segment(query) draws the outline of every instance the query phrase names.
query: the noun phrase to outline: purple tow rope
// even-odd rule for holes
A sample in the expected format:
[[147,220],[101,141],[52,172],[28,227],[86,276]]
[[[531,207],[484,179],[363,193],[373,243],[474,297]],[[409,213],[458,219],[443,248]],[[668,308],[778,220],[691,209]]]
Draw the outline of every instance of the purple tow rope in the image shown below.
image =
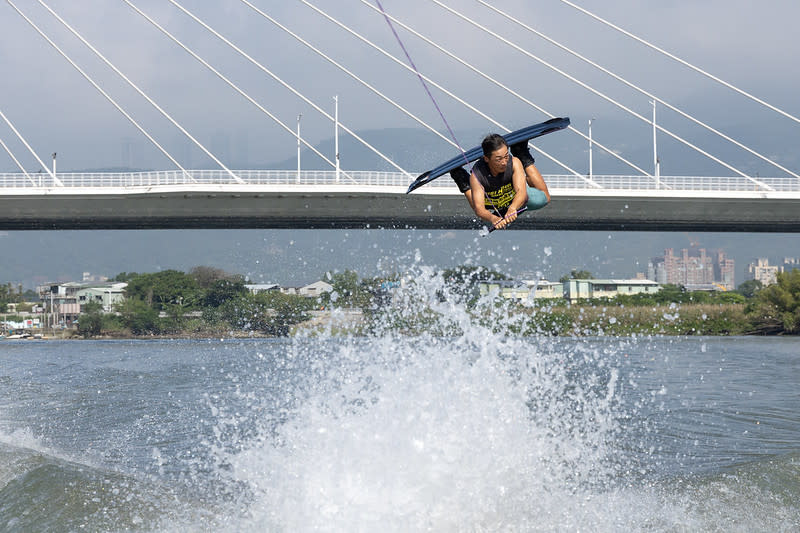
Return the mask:
[[424,80],[399,36],[391,22],[391,21],[381,4],[380,0],[376,0],[376,3],[381,12],[404,53],[438,112],[453,140],[464,156],[465,164],[469,164],[469,160],[467,158],[463,149],[457,139],[449,124],[443,114],[439,106]]
[[[515,213],[518,215],[527,210],[527,206],[523,206],[523,207],[516,211]],[[488,233],[490,233],[498,229],[495,224],[492,227],[488,229]]]

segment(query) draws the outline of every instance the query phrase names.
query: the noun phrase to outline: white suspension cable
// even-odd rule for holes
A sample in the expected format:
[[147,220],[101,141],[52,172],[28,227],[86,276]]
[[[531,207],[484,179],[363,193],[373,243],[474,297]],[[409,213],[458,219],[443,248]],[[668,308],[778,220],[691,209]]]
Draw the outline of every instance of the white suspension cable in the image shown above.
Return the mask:
[[29,175],[23,166],[18,160],[10,149],[0,137],[0,144],[10,156],[17,166],[35,187],[36,183],[34,179]]
[[[415,30],[393,16],[386,14],[393,22],[429,44],[492,83],[551,118],[556,116],[495,79],[466,61]],[[600,187],[585,176],[578,173],[534,145],[533,148],[575,175],[594,185]],[[644,170],[620,156],[605,146],[595,142],[595,144],[648,177],[652,177]],[[478,112],[479,114],[505,130],[510,131],[507,127],[503,126],[482,113]],[[374,10],[380,11],[367,0],[361,0],[362,3]],[[583,133],[569,125],[569,129],[588,139]],[[450,92],[431,81],[435,85],[450,96]],[[474,110],[473,106],[465,103],[470,108]],[[453,97],[461,102],[461,98]]]
[[121,77],[156,109],[207,155],[224,170],[233,179],[238,183],[245,183],[229,169],[165,111],[151,98],[134,83],[111,62],[104,56],[78,32],[56,13],[42,0],[36,0],[43,6],[72,33]]
[[6,123],[33,156],[34,156],[41,166],[49,175],[53,181],[54,185],[61,187],[63,184],[40,158],[36,152],[31,147],[28,143],[2,111],[0,109],[0,115]]
[[[507,132],[512,130],[501,124],[464,100],[457,96],[423,74],[418,72],[404,62],[375,44],[368,39],[353,30],[306,0],[300,1],[332,22],[389,58],[416,76],[419,76],[427,82],[490,122]],[[583,176],[543,150],[536,148],[538,152],[542,154],[578,177],[585,179]],[[397,19],[378,10],[381,16],[389,17],[392,21]],[[422,123],[426,128],[437,133],[429,124]],[[460,149],[456,143],[448,140],[452,145]],[[396,107],[402,109],[397,103]],[[445,138],[440,133],[440,137]]]
[[104,90],[59,47],[30,19],[15,6],[11,0],[6,0],[17,12],[21,16],[63,57],[119,111],[167,157],[178,168],[182,171],[184,177],[188,177],[192,181],[196,181],[163,147]]
[[[402,107],[372,86],[357,76],[345,67],[276,20],[255,6],[247,0],[240,0],[246,5],[273,24],[316,53],[354,79],[366,87],[371,91],[387,102],[391,104],[450,144],[456,146],[454,142],[426,124],[420,119]],[[343,129],[370,149],[392,165],[413,178],[407,171],[398,167],[395,163],[375,149],[368,143],[354,132],[346,127],[342,126]],[[254,60],[245,55],[251,61],[291,91],[305,100],[308,101],[291,86],[285,83]],[[331,118],[329,114],[320,110],[326,117]]]
[[[288,126],[262,106],[256,101],[192,50],[174,36],[131,2],[127,0],[122,0],[159,30],[166,35],[183,49],[230,86],[287,131],[298,137],[293,130]],[[314,147],[308,143],[301,136],[300,141],[329,164],[334,165],[331,161]],[[346,176],[355,182],[353,178],[346,174]]]
[[[169,1],[206,28],[210,32],[250,62],[309,105],[329,120],[337,123],[342,129],[396,169],[401,172],[410,177],[411,175],[366,141],[349,128],[336,120],[337,119],[308,98],[256,60],[249,55],[226,38],[201,21],[182,6],[173,0]],[[252,9],[269,19],[268,15],[265,14],[247,2],[244,2]],[[292,132],[295,137],[297,136]]]
[[634,116],[647,124],[651,125],[671,137],[686,145],[712,160],[767,190],[773,190],[769,186],[753,178],[722,160],[705,151],[674,133],[656,124],[651,120],[632,110],[626,106],[546,61],[522,48],[500,35],[450,7],[437,0],[430,0],[444,9],[494,37],[527,56],[542,64],[580,86]]
[[800,118],[790,114],[721,79],[678,57],[639,37],[579,6],[567,0],[560,0],[564,3],[627,36],[664,55],[705,76],[750,99],[794,121],[800,123]]
[[583,61],[620,82],[664,106],[742,149],[794,177],[800,179],[800,175],[784,167],[778,163],[723,133],[702,121],[652,94],[577,52],[565,46],[516,18],[483,0],[476,1],[541,38]]

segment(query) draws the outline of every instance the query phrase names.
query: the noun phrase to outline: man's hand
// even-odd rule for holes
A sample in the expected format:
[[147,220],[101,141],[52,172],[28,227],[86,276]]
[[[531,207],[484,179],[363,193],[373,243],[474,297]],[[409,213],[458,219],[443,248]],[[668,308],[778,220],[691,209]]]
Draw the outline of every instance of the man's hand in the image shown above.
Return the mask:
[[519,211],[515,210],[510,211],[502,218],[497,217],[497,220],[493,222],[493,229],[503,229],[507,227],[518,218]]
[[498,229],[503,229],[510,225],[515,219],[516,221],[517,216],[516,212],[510,212],[504,218],[497,217],[497,220],[493,224],[493,228]]

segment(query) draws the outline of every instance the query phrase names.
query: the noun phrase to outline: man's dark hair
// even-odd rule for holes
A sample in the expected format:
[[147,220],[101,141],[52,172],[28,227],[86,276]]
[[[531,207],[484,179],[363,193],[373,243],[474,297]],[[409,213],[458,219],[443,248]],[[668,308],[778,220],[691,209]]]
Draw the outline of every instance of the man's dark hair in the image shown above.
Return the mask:
[[505,140],[500,134],[492,133],[485,137],[481,144],[482,150],[484,155],[488,157],[495,151],[500,148],[508,145]]

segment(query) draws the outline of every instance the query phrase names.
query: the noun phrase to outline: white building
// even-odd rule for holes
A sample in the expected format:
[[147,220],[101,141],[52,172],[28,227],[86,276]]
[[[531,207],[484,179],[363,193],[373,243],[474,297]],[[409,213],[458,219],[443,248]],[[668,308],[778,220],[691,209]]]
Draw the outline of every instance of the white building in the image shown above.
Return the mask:
[[508,280],[487,280],[479,283],[478,287],[480,296],[488,294],[494,291],[501,297],[505,299],[526,300],[531,297],[531,291],[535,291],[533,297],[537,299],[541,298],[546,299],[559,298],[563,298],[563,283],[544,280],[526,280],[522,281]]
[[759,280],[764,286],[773,284],[777,282],[777,273],[784,270],[782,267],[769,265],[768,259],[764,258],[758,258],[756,263],[750,263],[748,266],[748,275],[749,279]]
[[111,312],[115,305],[123,301],[125,296],[124,291],[128,284],[123,282],[110,283],[94,283],[89,286],[77,290],[75,294],[78,305],[82,308],[86,304],[90,302],[95,302],[101,304],[104,312]]
[[282,287],[276,283],[268,284],[246,284],[245,286],[253,295],[261,292],[276,291],[289,295],[297,295],[311,298],[320,296],[321,294],[333,291],[333,286],[323,281],[319,281],[300,287]]
[[534,297],[537,299],[541,298],[546,299],[550,299],[563,298],[564,294],[564,284],[561,282],[551,282],[547,280],[524,280],[523,282],[531,289],[535,289]]
[[626,280],[602,279],[569,279],[564,288],[564,297],[573,302],[582,299],[607,298],[613,298],[620,295],[651,294],[655,293],[661,290],[661,286],[656,282],[651,280],[633,279]]
[[277,284],[274,283],[270,284],[245,284],[245,288],[253,294],[257,294],[261,292],[276,291],[281,291],[281,287]]
[[302,296],[312,298],[318,297],[325,293],[333,291],[333,286],[323,281],[319,281],[300,287],[292,287],[282,288],[281,291],[285,294],[289,294]]
[[46,310],[50,315],[50,325],[54,326],[58,324],[69,325],[75,320],[81,312],[84,305],[90,302],[96,302],[101,304],[104,312],[111,312],[114,305],[121,302],[124,298],[124,293],[127,283],[121,282],[106,282],[92,283],[69,282],[65,283],[52,283],[40,286],[36,289]]
[[308,297],[316,297],[320,296],[324,293],[327,293],[333,291],[333,286],[330,284],[320,280],[302,287],[297,291],[300,295]]

